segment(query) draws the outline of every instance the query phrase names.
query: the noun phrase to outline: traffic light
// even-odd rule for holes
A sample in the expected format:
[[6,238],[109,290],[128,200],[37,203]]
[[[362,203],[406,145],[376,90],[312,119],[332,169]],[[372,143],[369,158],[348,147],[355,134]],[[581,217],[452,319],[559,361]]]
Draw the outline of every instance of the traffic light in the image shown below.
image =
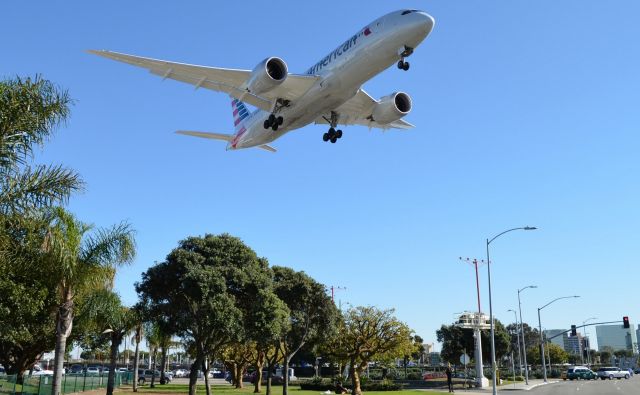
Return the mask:
[[571,325],[571,336],[573,336],[573,337],[577,336],[577,334],[576,325]]
[[623,319],[623,327],[626,328],[630,328],[629,318],[628,316],[624,316]]

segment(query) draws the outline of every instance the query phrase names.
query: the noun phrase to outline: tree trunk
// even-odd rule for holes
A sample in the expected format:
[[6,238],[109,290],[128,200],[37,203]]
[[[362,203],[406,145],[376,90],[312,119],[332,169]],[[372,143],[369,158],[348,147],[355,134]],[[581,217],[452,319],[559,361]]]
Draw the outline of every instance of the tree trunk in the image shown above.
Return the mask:
[[362,393],[360,386],[360,376],[358,370],[355,366],[355,360],[353,357],[350,362],[349,370],[350,372],[352,383],[352,395],[361,395]]
[[139,346],[142,336],[142,327],[140,324],[136,327],[135,338],[136,343],[135,350],[135,357],[133,369],[134,370],[133,381],[133,392],[138,392],[138,382],[139,356],[140,352],[139,351]]
[[232,372],[234,377],[235,385],[235,389],[239,389],[243,388],[243,381],[242,379],[243,373],[245,369],[243,364],[234,364],[233,370]]
[[272,391],[272,370],[271,366],[270,366],[267,372],[267,386],[266,395],[271,395]]
[[290,355],[285,357],[283,371],[283,395],[287,395],[288,393],[289,376],[288,373],[290,360],[293,355],[293,354]]
[[203,359],[202,355],[200,351],[197,352],[196,358],[191,366],[191,369],[189,379],[189,395],[196,395],[198,372],[198,370],[201,368]]
[[255,366],[256,370],[256,374],[254,386],[254,393],[260,393],[261,391],[262,369],[264,365],[264,360],[265,356],[264,352],[258,352],[258,358],[257,358]]
[[155,388],[155,378],[156,364],[156,360],[157,348],[153,348],[150,354],[150,369],[152,373],[150,388]]
[[203,362],[202,371],[203,369],[205,383],[206,395],[210,395],[211,391],[209,379],[209,369],[210,371],[208,360],[206,357]]
[[73,301],[68,291],[65,295],[65,302],[59,306],[57,317],[56,332],[56,340],[54,366],[54,374],[52,380],[52,395],[61,395],[62,374],[63,370],[67,339],[71,332],[73,321]]
[[166,384],[165,371],[167,352],[166,347],[162,347],[161,359],[161,363],[160,380],[160,384]]
[[113,395],[114,387],[115,372],[117,363],[118,353],[118,349],[122,339],[123,334],[121,333],[112,332],[111,337],[111,352],[109,369],[106,395]]

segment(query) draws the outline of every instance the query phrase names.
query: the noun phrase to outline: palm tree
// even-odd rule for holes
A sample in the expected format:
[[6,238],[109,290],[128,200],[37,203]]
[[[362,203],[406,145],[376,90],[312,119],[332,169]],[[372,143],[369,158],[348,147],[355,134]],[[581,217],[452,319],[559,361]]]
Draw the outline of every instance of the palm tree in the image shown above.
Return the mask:
[[76,297],[96,288],[111,288],[116,267],[132,261],[135,255],[135,244],[132,230],[128,224],[122,223],[109,229],[93,229],[93,226],[79,221],[70,213],[58,207],[51,210],[51,223],[43,246],[46,268],[50,278],[57,288],[61,299],[56,318],[56,328],[55,367],[52,386],[52,395],[60,395],[63,362],[67,339],[71,332]]
[[17,78],[0,81],[0,214],[15,212],[26,212],[31,209],[65,202],[71,193],[82,188],[83,184],[76,172],[59,166],[48,165],[29,166],[28,159],[32,158],[34,146],[43,144],[53,133],[56,128],[68,119],[72,102],[67,92],[60,89],[49,81],[37,76],[34,80]]

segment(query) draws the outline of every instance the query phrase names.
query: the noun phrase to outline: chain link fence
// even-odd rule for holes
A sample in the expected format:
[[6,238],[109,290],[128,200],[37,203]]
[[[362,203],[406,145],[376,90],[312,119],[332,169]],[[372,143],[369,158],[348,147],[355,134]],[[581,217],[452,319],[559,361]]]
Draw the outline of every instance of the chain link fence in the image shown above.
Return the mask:
[[[22,384],[17,383],[17,375],[0,375],[0,395],[14,395],[18,394],[27,395],[47,395],[51,394],[53,377],[49,375],[24,376]],[[93,390],[107,387],[108,378],[108,374],[83,374],[69,374],[63,375],[62,382],[62,394],[70,394]],[[133,376],[133,372],[116,372],[114,379],[114,387],[117,388],[123,385],[128,385],[132,384]]]

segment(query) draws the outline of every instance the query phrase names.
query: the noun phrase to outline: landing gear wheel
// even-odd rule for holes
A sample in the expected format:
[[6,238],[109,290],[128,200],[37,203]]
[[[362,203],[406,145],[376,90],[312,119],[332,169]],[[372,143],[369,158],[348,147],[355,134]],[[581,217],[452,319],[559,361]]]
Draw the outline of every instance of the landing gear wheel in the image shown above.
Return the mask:
[[397,65],[398,69],[404,69],[404,62],[405,61],[401,60],[399,61],[398,61]]
[[335,143],[337,142],[337,138],[334,136],[333,136],[330,141],[332,142],[330,143]]
[[273,124],[275,122],[276,118],[274,114],[270,114],[268,119],[271,124]]
[[329,137],[328,133],[324,133],[323,136],[323,141],[325,142],[329,141],[330,137]]
[[340,139],[342,136],[343,135],[342,130],[337,130],[336,133],[336,138]]
[[282,116],[278,116],[276,119],[278,125],[282,125],[283,123],[283,118]]
[[266,120],[265,120],[263,124],[265,130],[266,129],[270,128],[271,125],[270,124],[268,119]]
[[409,62],[404,62],[403,69],[404,71],[408,71],[410,66]]
[[277,131],[278,129],[278,123],[274,123],[271,128],[272,128],[273,131]]

